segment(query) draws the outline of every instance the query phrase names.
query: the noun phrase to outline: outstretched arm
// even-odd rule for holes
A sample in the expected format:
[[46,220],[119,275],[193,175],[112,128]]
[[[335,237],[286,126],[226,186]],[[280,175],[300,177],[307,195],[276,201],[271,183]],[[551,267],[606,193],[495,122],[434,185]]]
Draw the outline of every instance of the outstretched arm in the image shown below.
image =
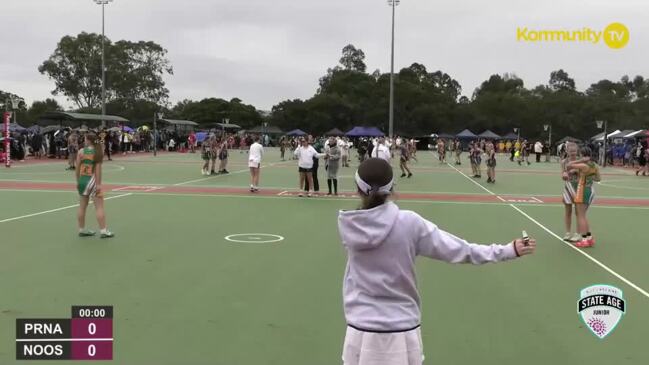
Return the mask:
[[517,239],[508,244],[503,245],[497,244],[485,245],[470,243],[466,241],[440,229],[432,223],[426,221],[424,231],[417,244],[417,254],[435,259],[451,263],[462,263],[481,264],[499,262],[509,260],[521,256],[533,253],[536,246],[536,241],[530,238],[528,245],[524,244],[522,239]]

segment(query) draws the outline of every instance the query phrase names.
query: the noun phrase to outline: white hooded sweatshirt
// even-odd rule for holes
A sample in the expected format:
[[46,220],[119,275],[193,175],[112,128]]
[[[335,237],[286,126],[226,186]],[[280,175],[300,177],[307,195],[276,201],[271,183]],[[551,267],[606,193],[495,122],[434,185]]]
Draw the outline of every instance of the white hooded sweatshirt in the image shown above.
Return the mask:
[[413,329],[420,325],[420,302],[415,273],[415,256],[424,256],[452,263],[465,263],[480,264],[503,261],[516,258],[516,253],[512,244],[504,245],[488,245],[472,244],[440,229],[414,212],[400,209],[392,201],[368,210],[340,211],[338,221],[339,232],[348,257],[343,286],[344,310],[347,324],[360,330],[379,332],[398,332]]

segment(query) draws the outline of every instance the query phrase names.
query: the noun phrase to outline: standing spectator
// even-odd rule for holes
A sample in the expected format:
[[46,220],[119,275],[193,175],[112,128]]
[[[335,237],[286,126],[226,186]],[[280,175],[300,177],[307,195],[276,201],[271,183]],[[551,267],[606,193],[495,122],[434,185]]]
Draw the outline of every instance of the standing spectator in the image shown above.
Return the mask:
[[408,166],[407,166],[409,159],[410,153],[407,142],[403,142],[405,143],[401,143],[399,147],[400,151],[400,168],[402,172],[401,177],[401,178],[406,177],[406,171],[407,173],[407,177],[410,178],[412,177],[412,173]]
[[649,173],[649,147],[645,146],[645,143],[640,143],[637,149],[638,163],[638,167],[636,171],[636,175],[637,177],[642,170],[642,175],[645,176]]
[[[319,154],[308,142],[305,138],[300,138],[300,147],[297,147],[294,153],[298,160],[298,167],[300,190],[304,187],[304,191],[308,197],[312,196],[309,190],[310,187],[314,185],[312,172],[314,160]],[[301,192],[299,195],[301,197],[305,195]]]
[[[314,156],[313,159],[312,174],[313,182],[312,189],[315,194],[318,195],[319,191],[318,168],[319,170],[319,160],[318,156]],[[317,153],[320,153],[322,149],[322,145],[319,139],[314,140],[313,136],[309,136],[309,143],[312,144]]]
[[385,137],[381,136],[378,140],[371,153],[371,156],[375,158],[379,158],[383,159],[389,163],[390,161],[391,156],[390,152],[388,148],[385,144]]
[[255,192],[259,191],[259,183],[261,162],[262,160],[264,151],[263,147],[259,142],[259,136],[254,136],[254,143],[250,147],[248,155],[248,165],[250,169],[251,177],[250,192]]
[[229,173],[226,168],[227,166],[229,154],[228,147],[227,139],[224,138],[221,142],[220,144],[219,155],[218,154],[219,162],[219,168],[218,173],[223,174],[227,174]]
[[279,142],[280,151],[280,155],[281,161],[285,161],[285,157],[286,145],[286,141],[285,137],[282,137]]
[[68,166],[67,170],[75,170],[75,164],[77,156],[78,150],[78,135],[76,131],[74,131],[68,135]]
[[31,147],[35,157],[40,160],[42,156],[43,146],[43,137],[41,133],[40,132],[36,132],[33,136],[31,142]]
[[485,144],[486,151],[486,155],[487,177],[488,175],[487,183],[494,183],[496,182],[495,178],[496,156],[494,145],[491,141]]
[[342,166],[345,167],[349,167],[348,160],[349,162],[349,151],[351,143],[350,143],[346,137],[343,137],[340,142],[341,150],[341,154]]
[[122,126],[120,145],[121,147],[121,151],[123,155],[127,155],[126,154],[128,150],[128,134]]
[[474,174],[473,177],[476,178],[481,178],[481,159],[482,151],[479,147],[478,143],[472,142],[470,146],[470,157],[472,169]]
[[188,141],[189,149],[191,153],[195,153],[196,140],[197,140],[196,136],[194,132],[195,131],[191,131],[188,137]]
[[334,195],[338,196],[338,173],[340,165],[341,153],[341,149],[335,137],[331,137],[329,140],[328,148],[325,156],[326,162],[328,192],[328,196],[332,194],[332,183],[333,185],[333,191]]
[[543,144],[539,141],[537,141],[534,145],[534,152],[536,156],[536,163],[540,163],[542,152],[543,154]]
[[208,140],[204,140],[202,144],[201,145],[201,158],[203,161],[203,165],[201,171],[203,176],[204,175],[209,175],[209,167],[211,156],[211,152]]
[[212,175],[216,174],[216,160],[219,156],[219,154],[220,144],[216,135],[212,134],[209,139],[209,143],[210,153],[211,164],[210,175]]
[[438,159],[441,164],[445,164],[446,162],[446,148],[444,139],[439,138],[437,142],[437,147]]
[[141,141],[141,136],[139,131],[136,131],[132,136],[132,152],[138,152],[140,151]]

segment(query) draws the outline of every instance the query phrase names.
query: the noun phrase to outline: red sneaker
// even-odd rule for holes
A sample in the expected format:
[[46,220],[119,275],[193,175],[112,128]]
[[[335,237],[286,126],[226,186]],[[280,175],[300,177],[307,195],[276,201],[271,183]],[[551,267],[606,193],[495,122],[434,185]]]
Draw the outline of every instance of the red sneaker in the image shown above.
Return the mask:
[[579,248],[588,248],[594,246],[595,243],[594,238],[590,237],[592,238],[585,238],[575,243],[575,246]]

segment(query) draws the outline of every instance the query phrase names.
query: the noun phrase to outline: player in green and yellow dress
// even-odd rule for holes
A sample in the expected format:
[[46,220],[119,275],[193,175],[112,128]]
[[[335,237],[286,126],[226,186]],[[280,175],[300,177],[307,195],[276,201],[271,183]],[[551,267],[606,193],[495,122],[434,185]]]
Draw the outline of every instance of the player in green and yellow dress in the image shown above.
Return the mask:
[[103,192],[101,188],[103,153],[103,146],[95,133],[89,133],[85,135],[84,146],[77,154],[76,167],[77,188],[80,195],[80,201],[78,213],[78,217],[79,237],[95,236],[94,232],[85,228],[85,219],[86,211],[90,198],[93,198],[98,223],[101,230],[100,235],[101,238],[110,238],[115,235],[107,229],[104,208]]
[[569,173],[578,173],[578,177],[575,185],[573,182],[574,194],[574,203],[576,207],[577,220],[578,230],[582,237],[580,241],[574,245],[581,248],[592,247],[595,242],[590,230],[589,224],[586,213],[594,198],[595,192],[593,187],[594,183],[601,180],[600,174],[597,164],[592,161],[592,151],[587,146],[580,149],[582,160],[575,161],[567,163],[566,168]]

